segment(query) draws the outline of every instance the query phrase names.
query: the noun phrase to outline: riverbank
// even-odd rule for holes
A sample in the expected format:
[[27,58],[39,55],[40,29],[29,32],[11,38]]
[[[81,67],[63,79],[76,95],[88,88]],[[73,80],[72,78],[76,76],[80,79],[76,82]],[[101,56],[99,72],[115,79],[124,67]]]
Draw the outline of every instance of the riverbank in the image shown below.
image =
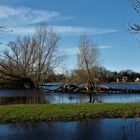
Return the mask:
[[4,106],[0,106],[0,123],[10,123],[23,122],[27,122],[54,121],[66,121],[83,120],[87,119],[106,118],[139,118],[140,116],[140,103],[136,103],[120,104],[111,104],[113,103],[107,104],[97,104],[88,103],[84,104],[59,104],[39,105],[14,105]]

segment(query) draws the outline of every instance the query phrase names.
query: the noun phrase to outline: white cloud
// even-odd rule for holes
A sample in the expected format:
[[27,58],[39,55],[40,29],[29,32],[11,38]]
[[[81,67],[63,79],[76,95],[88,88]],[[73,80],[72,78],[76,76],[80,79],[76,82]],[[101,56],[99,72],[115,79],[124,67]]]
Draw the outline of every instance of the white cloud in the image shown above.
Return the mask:
[[[34,32],[34,24],[42,22],[47,22],[51,20],[55,21],[58,20],[67,20],[74,19],[74,17],[67,17],[63,16],[58,12],[54,11],[42,10],[37,10],[25,7],[16,7],[4,6],[0,6],[0,25],[3,26],[3,25],[9,27],[13,28],[13,33],[20,35],[25,34],[29,34]],[[56,26],[50,26],[57,32],[63,36],[72,36],[84,34],[91,35],[95,35],[109,33],[118,32],[119,30],[107,28],[101,28],[89,27],[71,26],[60,26],[54,25]]]
[[84,27],[70,26],[52,26],[57,32],[61,33],[65,34],[64,33],[68,34],[69,32],[69,35],[79,35],[83,34],[92,35],[102,34],[109,33],[118,32],[119,30],[107,28],[98,28],[88,27]]
[[[62,50],[60,50],[60,52],[65,54],[68,55],[75,55],[79,53],[78,47],[68,47],[70,48],[65,48]],[[112,46],[106,45],[99,45],[101,46],[96,46],[100,49],[108,49],[112,48]]]
[[78,48],[74,47],[70,47],[72,48],[64,48],[64,49],[59,52],[61,52],[67,55],[73,55],[78,54],[78,50],[79,52]]
[[60,17],[62,18],[60,14],[60,13],[54,11],[40,10],[34,10],[30,8],[25,7],[21,7],[17,8],[17,7],[0,6],[0,23],[4,25],[17,26],[17,25],[21,26],[22,25],[26,25],[35,23],[39,22],[46,21],[46,22],[52,19],[55,19]]
[[[51,27],[59,34],[63,36],[79,36],[83,34],[90,35],[96,35],[109,33],[118,32],[119,30],[104,28],[96,28],[90,27],[92,28],[88,27],[90,28],[83,27],[71,26],[49,26]],[[34,32],[35,28],[34,26],[28,26],[24,27],[14,27],[13,29],[13,33],[20,35],[25,34],[32,34]],[[108,46],[103,46],[106,47],[110,47]]]
[[112,46],[106,45],[102,45],[97,47],[100,49],[107,49],[112,48]]
[[30,27],[26,26],[28,27],[14,27],[12,28],[13,32],[11,32],[17,35],[29,35],[34,33],[35,31],[35,27],[31,26]]

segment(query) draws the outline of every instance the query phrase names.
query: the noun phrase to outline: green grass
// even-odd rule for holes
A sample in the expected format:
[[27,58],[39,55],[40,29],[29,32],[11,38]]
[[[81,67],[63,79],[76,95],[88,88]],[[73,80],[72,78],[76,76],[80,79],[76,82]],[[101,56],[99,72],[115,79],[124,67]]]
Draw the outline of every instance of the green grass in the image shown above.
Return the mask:
[[96,104],[89,103],[85,104],[60,104],[40,105],[14,105],[4,106],[0,106],[0,123],[6,123],[25,122],[31,122],[50,121],[67,121],[82,120],[86,119],[105,118],[135,118],[140,117],[140,103],[118,104]]

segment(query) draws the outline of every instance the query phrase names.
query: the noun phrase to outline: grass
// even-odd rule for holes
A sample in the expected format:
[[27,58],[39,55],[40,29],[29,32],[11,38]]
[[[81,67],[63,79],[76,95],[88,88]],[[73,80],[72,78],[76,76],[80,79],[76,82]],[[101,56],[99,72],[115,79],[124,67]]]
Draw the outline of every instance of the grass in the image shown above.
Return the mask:
[[25,122],[31,122],[50,121],[67,121],[82,120],[86,119],[105,118],[136,118],[140,117],[140,103],[116,104],[99,104],[86,103],[82,104],[60,104],[40,105],[14,105],[4,106],[0,106],[0,123],[6,123]]

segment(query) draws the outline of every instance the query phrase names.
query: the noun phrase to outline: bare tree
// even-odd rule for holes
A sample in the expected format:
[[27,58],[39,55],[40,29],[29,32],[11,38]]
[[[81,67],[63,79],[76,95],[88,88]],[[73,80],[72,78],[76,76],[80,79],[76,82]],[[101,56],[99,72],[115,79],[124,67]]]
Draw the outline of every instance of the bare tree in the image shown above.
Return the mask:
[[57,52],[57,47],[59,39],[55,31],[49,27],[48,27],[44,25],[40,25],[36,30],[35,34],[31,36],[26,36],[22,38],[19,37],[15,42],[11,42],[8,44],[8,48],[1,54],[0,61],[0,68],[1,76],[0,78],[8,80],[25,79],[30,79],[33,83],[38,84],[43,82],[46,78],[49,71],[49,70],[53,70],[55,68],[61,63],[62,59],[62,58]]
[[[140,34],[140,23],[131,23],[133,24],[129,23],[128,24],[129,28],[128,29],[131,33]],[[130,0],[130,1],[132,5],[132,6],[139,16],[140,12],[140,0]]]
[[85,81],[90,82],[94,84],[95,80],[95,76],[96,72],[95,74],[96,69],[99,65],[99,51],[96,44],[92,43],[88,38],[87,36],[83,36],[80,38],[79,47],[78,62],[78,67],[80,71],[80,76],[82,71],[82,74]]

